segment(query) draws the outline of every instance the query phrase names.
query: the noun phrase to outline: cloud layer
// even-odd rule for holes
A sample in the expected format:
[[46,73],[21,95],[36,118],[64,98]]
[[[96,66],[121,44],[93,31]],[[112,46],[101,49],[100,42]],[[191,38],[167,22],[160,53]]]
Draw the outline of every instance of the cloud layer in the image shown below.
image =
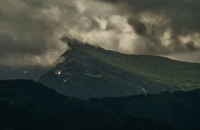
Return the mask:
[[178,1],[151,0],[151,2],[147,0],[62,0],[56,1],[54,0],[0,0],[0,64],[12,66],[31,66],[29,65],[49,66],[54,65],[61,54],[68,49],[67,45],[59,40],[60,37],[65,36],[72,38],[111,50],[129,54],[139,54],[160,55],[180,60],[195,62],[200,62],[200,15],[198,14],[200,11],[200,2],[196,0],[176,0]]
[[200,48],[200,16],[198,12],[200,11],[200,1],[196,0],[179,0],[175,1],[171,0],[166,1],[164,0],[150,0],[152,1],[144,0],[99,0],[116,6],[120,12],[122,16],[126,17],[128,23],[132,28],[137,35],[144,40],[145,48],[140,50],[142,54],[153,54],[167,56],[175,59],[196,62],[200,62],[199,50]]

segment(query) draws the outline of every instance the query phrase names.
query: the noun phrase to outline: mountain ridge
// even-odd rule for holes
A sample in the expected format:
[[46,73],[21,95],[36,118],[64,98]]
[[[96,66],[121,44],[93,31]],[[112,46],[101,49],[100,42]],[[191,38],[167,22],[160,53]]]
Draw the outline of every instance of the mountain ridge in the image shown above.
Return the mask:
[[136,55],[128,55],[106,50],[102,48],[94,46],[71,39],[67,38],[62,38],[62,40],[68,43],[71,49],[65,52],[61,57],[65,57],[65,62],[57,64],[57,66],[52,70],[40,77],[39,81],[45,84],[66,95],[78,97],[83,98],[93,97],[114,96],[125,96],[144,93],[156,93],[164,91],[190,90],[200,88],[200,81],[198,80],[200,76],[198,72],[200,72],[200,64],[189,63],[181,62],[158,56]]

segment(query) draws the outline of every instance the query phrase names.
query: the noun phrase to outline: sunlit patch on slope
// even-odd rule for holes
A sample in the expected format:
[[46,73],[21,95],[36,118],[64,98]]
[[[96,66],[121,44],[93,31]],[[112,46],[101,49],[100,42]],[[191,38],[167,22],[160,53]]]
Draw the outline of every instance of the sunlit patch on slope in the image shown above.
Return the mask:
[[62,74],[62,71],[58,70],[60,71],[55,71],[55,74],[60,75]]

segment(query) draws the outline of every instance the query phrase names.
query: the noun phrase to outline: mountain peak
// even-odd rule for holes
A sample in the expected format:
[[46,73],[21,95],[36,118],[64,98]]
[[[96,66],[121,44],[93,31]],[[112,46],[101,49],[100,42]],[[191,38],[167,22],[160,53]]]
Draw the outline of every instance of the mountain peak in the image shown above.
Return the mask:
[[59,64],[51,71],[47,73],[40,77],[40,81],[61,93],[70,96],[84,98],[96,97],[113,96],[125,96],[144,93],[154,93],[166,91],[187,90],[191,90],[195,88],[200,88],[199,74],[200,66],[199,64],[195,64],[176,61],[161,57],[157,56],[137,55],[129,55],[118,53],[119,52],[110,51],[97,47],[66,37],[62,37],[61,40],[67,43],[72,50],[66,52],[61,56],[65,57],[65,61]]
[[66,37],[61,37],[60,40],[67,43],[69,47],[71,47],[76,44],[81,44],[81,43],[74,39],[73,39]]
[[86,46],[88,47],[88,46],[92,47],[96,47],[87,43],[84,43],[75,39],[73,39],[66,37],[61,37],[60,40],[67,43],[69,47],[73,49],[74,48]]

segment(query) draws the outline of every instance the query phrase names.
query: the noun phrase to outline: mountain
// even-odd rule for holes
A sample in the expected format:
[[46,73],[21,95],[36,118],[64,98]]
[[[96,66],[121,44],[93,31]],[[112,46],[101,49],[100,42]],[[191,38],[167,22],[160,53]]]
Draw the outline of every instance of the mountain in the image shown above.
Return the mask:
[[7,79],[31,79],[36,81],[37,80],[38,80],[41,75],[47,72],[52,68],[48,67],[50,68],[37,66],[31,66],[23,67],[15,66],[17,67],[10,66],[0,65],[0,77],[1,81],[3,78],[4,80]]
[[190,63],[177,61],[162,57],[157,56],[139,55],[129,55],[123,54],[116,52],[107,50],[84,43],[79,42],[65,37],[61,39],[66,42],[67,42],[71,50],[65,52],[61,57],[65,58],[64,62],[59,64],[53,69],[40,77],[39,81],[49,86],[59,92],[66,95],[71,96],[82,98],[96,97],[115,96],[125,96],[144,93],[156,93],[166,91],[171,91],[184,90],[182,91],[197,89],[195,88],[200,88],[200,64],[194,63]]
[[69,97],[62,95],[55,91],[39,83],[29,80],[5,80],[0,82],[0,129],[29,130],[41,129],[42,130],[84,130],[111,130],[133,130],[131,129],[143,130],[199,130],[200,126],[199,122],[200,118],[200,106],[199,102],[200,98],[200,90],[196,90],[185,92],[176,92],[172,93],[168,92],[163,92],[159,94],[150,94],[133,96],[109,98],[109,97],[99,99],[95,98],[84,100]]

